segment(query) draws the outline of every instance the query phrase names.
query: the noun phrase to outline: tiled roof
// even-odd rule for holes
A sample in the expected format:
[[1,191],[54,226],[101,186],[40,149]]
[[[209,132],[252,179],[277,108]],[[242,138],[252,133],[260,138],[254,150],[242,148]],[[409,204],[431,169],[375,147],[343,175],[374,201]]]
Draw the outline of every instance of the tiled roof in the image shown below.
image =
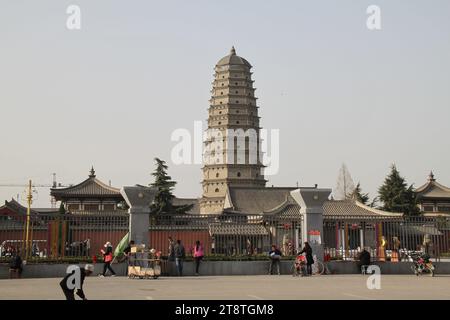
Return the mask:
[[267,229],[263,226],[258,224],[233,224],[235,223],[229,224],[226,223],[222,224],[211,224],[209,227],[209,231],[211,236],[220,235],[238,235],[236,234],[245,235],[252,235],[256,236],[261,235],[268,235],[269,233]]
[[199,199],[195,198],[174,198],[172,202],[173,206],[193,205],[192,209],[187,212],[187,213],[192,214],[200,214]]
[[263,212],[270,212],[279,207],[289,199],[291,191],[297,189],[293,187],[261,187],[257,188],[253,187],[229,187],[229,193],[231,202],[234,210],[249,214],[259,214]]
[[440,184],[434,180],[430,180],[425,184],[415,190],[416,193],[418,198],[449,198],[450,200],[450,188],[447,187]]
[[323,206],[324,212],[324,216],[343,216],[366,217],[402,217],[402,213],[396,213],[388,212],[372,208],[356,201],[356,200],[348,199],[350,200],[334,200],[326,201]]
[[[300,206],[294,201],[290,195],[291,191],[297,189],[293,187],[284,187],[280,188],[274,187],[251,188],[241,187],[229,187],[229,193],[232,207],[224,210],[228,212],[237,212],[245,214],[266,214],[290,217],[297,217],[300,213]],[[326,201],[323,206],[325,219],[328,216],[372,218],[400,218],[403,214],[387,212],[369,207],[352,199],[339,201],[333,200]]]
[[61,200],[61,198],[70,197],[107,197],[122,198],[122,195],[120,193],[120,189],[109,186],[99,180],[94,176],[90,176],[89,178],[77,185],[65,188],[51,188],[51,195],[55,197],[57,200]]

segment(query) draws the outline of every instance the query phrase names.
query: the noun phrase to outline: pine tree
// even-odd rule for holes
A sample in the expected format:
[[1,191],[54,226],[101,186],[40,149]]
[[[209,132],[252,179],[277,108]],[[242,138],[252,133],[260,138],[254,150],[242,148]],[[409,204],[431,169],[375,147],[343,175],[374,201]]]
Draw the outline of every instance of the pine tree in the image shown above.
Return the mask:
[[167,173],[168,165],[167,167],[166,162],[158,158],[155,158],[156,165],[156,169],[152,174],[155,178],[154,182],[149,185],[158,189],[154,200],[150,207],[152,214],[161,214],[180,213],[184,213],[190,210],[194,206],[192,205],[174,206],[172,203],[175,197],[173,194],[173,190],[176,184],[176,181],[172,181],[170,176]]
[[62,204],[61,202],[59,210],[59,214],[60,214],[64,215],[66,212],[63,202]]
[[352,199],[356,200],[366,205],[367,205],[370,198],[368,193],[362,193],[362,188],[361,190],[360,182],[358,182],[357,185],[354,190],[348,197]]
[[394,163],[391,168],[391,172],[386,178],[383,185],[379,189],[379,198],[383,205],[381,209],[391,212],[398,212],[403,213],[406,215],[415,215],[419,213],[419,211],[415,194],[413,190],[413,185],[408,186],[403,176],[402,178]]

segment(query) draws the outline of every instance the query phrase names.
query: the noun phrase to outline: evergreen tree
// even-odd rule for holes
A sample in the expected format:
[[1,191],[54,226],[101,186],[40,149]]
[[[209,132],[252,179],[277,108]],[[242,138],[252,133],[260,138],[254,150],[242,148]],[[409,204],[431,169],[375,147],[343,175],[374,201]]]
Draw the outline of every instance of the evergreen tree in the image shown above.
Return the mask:
[[156,165],[156,169],[152,174],[156,180],[149,186],[157,188],[157,192],[154,200],[150,207],[152,214],[161,214],[180,213],[184,213],[190,210],[194,206],[192,205],[174,206],[172,203],[175,196],[173,194],[173,190],[177,182],[171,180],[171,177],[167,173],[168,165],[167,167],[166,162],[158,158],[155,158]]
[[59,214],[60,214],[64,215],[66,212],[63,202],[62,204],[61,202],[59,210]]
[[413,190],[413,185],[408,186],[404,178],[401,176],[394,163],[391,168],[391,172],[386,178],[383,185],[379,189],[379,198],[383,205],[381,209],[386,211],[403,213],[406,215],[415,215],[419,213],[419,211],[415,194]]
[[354,190],[348,197],[352,199],[356,200],[366,205],[367,205],[370,198],[368,193],[362,193],[362,188],[361,190],[360,182],[358,182],[357,185]]

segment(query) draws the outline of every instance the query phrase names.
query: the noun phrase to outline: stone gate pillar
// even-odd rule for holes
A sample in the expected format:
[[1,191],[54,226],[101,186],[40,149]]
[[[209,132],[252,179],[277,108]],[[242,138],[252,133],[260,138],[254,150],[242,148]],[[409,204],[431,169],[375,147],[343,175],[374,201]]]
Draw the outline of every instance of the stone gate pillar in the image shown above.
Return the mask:
[[147,248],[149,245],[149,234],[150,206],[154,199],[157,190],[153,188],[141,186],[128,186],[122,188],[120,192],[129,206],[129,240],[134,240],[136,245],[144,244]]
[[291,195],[295,201],[299,204],[303,220],[302,225],[302,230],[301,234],[302,238],[302,243],[308,241],[312,248],[313,252],[317,257],[319,259],[323,261],[324,256],[323,241],[323,205],[325,201],[327,201],[332,190],[330,189],[306,188],[300,188],[295,190],[291,191]]

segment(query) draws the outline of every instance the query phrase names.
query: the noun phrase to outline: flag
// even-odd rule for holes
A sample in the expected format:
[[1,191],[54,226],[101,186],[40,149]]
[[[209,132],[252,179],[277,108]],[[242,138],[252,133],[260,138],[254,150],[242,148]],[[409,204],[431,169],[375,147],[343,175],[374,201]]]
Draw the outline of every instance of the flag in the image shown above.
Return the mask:
[[115,257],[119,256],[123,254],[125,248],[128,246],[129,242],[129,233],[127,233],[118,244],[115,249],[114,254]]

